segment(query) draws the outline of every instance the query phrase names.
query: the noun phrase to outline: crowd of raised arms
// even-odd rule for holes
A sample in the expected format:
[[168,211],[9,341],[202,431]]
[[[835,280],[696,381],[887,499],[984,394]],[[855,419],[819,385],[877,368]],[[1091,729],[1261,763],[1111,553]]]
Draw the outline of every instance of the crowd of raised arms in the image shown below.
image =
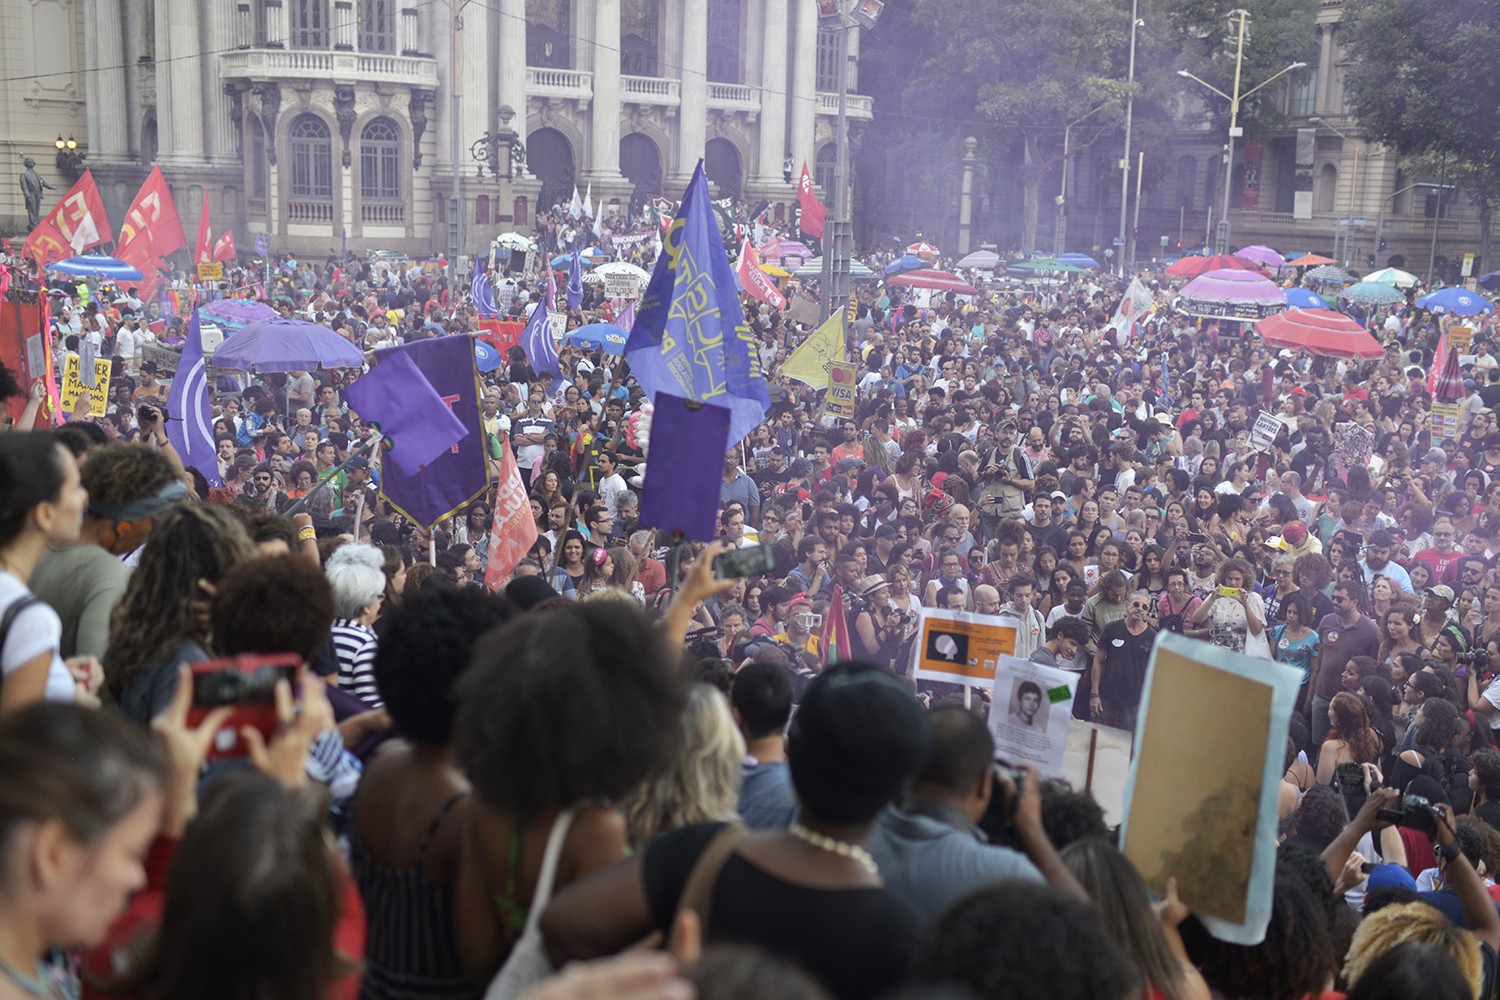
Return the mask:
[[[1491,998],[1500,941],[1500,683],[1500,377],[1493,316],[1471,323],[1458,404],[1434,407],[1429,377],[1447,319],[1405,304],[1356,315],[1385,347],[1384,359],[1361,363],[1267,348],[1250,327],[1183,317],[1165,278],[1145,273],[1155,305],[1138,323],[1110,323],[1126,286],[1114,278],[919,300],[861,284],[845,341],[860,374],[852,416],[827,415],[822,391],[782,372],[811,329],[801,288],[785,312],[742,298],[772,400],[764,423],[724,454],[717,541],[677,544],[640,521],[641,483],[653,474],[632,418],[647,401],[621,356],[560,346],[560,378],[536,374],[519,347],[484,377],[480,414],[492,473],[515,457],[538,531],[535,546],[496,590],[484,586],[497,502],[493,488],[425,531],[381,497],[379,463],[351,457],[371,432],[341,395],[359,369],[211,378],[218,487],[175,452],[165,431],[166,355],[184,325],[130,288],[52,285],[59,363],[78,351],[113,360],[106,414],[40,418],[45,394],[0,372],[0,391],[31,396],[0,447],[0,1000],[603,1000],[801,1000],[928,997],[1022,1000]],[[1152,643],[1165,630],[1296,668],[1304,678],[1285,748],[1272,913],[1262,944],[1224,944],[1179,899],[1175,882],[1148,890],[1091,793],[1028,769],[996,769],[987,693],[914,678],[912,639],[924,607],[1014,620],[1017,655],[1079,674],[1072,717],[1134,732]],[[260,294],[284,313],[323,322],[366,350],[480,328],[472,302],[440,271],[335,260],[284,263]],[[205,660],[284,656],[297,666],[253,725],[200,705]],[[543,304],[547,281],[519,268],[493,281],[502,312],[522,321]],[[758,544],[770,550],[765,573],[720,579],[713,559]],[[1381,818],[1407,794],[1425,797],[1438,813],[1423,830]],[[616,316],[593,285],[567,326]],[[542,259],[571,236],[562,216],[541,219]],[[824,646],[841,615],[851,655]]]

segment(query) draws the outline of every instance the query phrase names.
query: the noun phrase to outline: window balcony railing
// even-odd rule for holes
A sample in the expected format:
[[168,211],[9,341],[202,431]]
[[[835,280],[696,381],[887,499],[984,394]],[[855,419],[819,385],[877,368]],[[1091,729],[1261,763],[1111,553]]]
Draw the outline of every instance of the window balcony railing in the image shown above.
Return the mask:
[[221,78],[334,80],[340,82],[378,82],[435,89],[438,82],[436,60],[428,57],[364,54],[355,52],[269,49],[245,49],[223,53],[219,56]]
[[[873,98],[868,95],[849,93],[847,97],[847,114],[849,118],[873,119]],[[817,114],[837,116],[839,108],[839,96],[837,92],[818,92],[817,97],[818,103]]]
[[525,74],[527,95],[575,99],[585,106],[592,100],[592,72],[539,67],[526,67]]
[[287,204],[289,223],[325,224],[331,225],[334,220],[334,210],[331,202],[290,199]]
[[253,218],[264,219],[267,211],[267,199],[263,197],[251,197],[247,199],[247,207],[249,216]]
[[678,107],[681,102],[681,83],[679,79],[622,75],[620,79],[622,91],[622,102],[671,107]]
[[751,86],[709,82],[708,87],[707,107],[716,109],[736,111],[746,111],[758,113],[760,109],[760,88]]
[[406,206],[402,203],[365,202],[361,206],[361,220],[363,224],[380,225],[405,225],[404,210]]

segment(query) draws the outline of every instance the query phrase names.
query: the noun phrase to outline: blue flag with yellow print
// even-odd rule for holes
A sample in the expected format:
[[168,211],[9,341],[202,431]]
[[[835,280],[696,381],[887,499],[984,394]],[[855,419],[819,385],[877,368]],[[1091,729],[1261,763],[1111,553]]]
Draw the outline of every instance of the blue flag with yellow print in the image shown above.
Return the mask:
[[663,250],[637,312],[624,353],[632,371],[648,398],[663,392],[730,408],[729,447],[742,439],[763,420],[770,403],[755,340],[740,303],[738,282],[728,259],[712,209],[701,159],[663,241]]

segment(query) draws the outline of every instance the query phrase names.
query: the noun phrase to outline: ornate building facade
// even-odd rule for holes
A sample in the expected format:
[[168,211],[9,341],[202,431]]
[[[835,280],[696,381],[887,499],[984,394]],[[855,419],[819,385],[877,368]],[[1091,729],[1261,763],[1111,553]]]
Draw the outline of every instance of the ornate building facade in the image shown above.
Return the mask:
[[[64,191],[85,167],[92,170],[115,226],[153,163],[161,165],[186,229],[191,230],[206,196],[215,233],[232,227],[243,250],[262,233],[273,251],[320,256],[345,241],[351,250],[391,249],[422,256],[449,247],[453,211],[461,205],[468,251],[482,249],[500,231],[528,229],[539,208],[567,201],[575,184],[610,210],[627,211],[654,195],[679,196],[701,156],[717,195],[769,201],[783,212],[794,196],[783,162],[808,163],[822,184],[831,183],[839,69],[837,32],[821,27],[815,0],[0,0],[0,65],[9,93],[0,100],[0,136],[17,173],[29,155],[47,180]],[[0,229],[22,232],[26,214],[17,185],[0,194]],[[505,171],[484,138],[513,130],[518,148],[515,170]],[[873,116],[870,98],[850,93],[851,135]],[[55,143],[73,136],[81,163]]]

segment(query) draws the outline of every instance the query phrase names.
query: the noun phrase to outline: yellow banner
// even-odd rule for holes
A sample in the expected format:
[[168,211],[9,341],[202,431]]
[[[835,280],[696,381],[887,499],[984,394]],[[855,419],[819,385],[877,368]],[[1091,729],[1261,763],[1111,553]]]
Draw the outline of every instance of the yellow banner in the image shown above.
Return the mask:
[[830,366],[835,361],[844,361],[845,351],[841,312],[835,312],[800,346],[788,358],[781,368],[782,373],[817,389],[828,386]]
[[89,400],[89,414],[94,417],[102,417],[106,414],[109,382],[112,366],[110,360],[98,358],[94,359],[95,373],[95,384],[91,389],[82,381],[79,357],[75,354],[69,354],[66,359],[60,391],[60,408],[64,419],[72,414],[81,397],[87,396]]
[[203,281],[212,280],[222,280],[223,276],[223,266],[222,262],[201,262],[196,265],[198,278]]

